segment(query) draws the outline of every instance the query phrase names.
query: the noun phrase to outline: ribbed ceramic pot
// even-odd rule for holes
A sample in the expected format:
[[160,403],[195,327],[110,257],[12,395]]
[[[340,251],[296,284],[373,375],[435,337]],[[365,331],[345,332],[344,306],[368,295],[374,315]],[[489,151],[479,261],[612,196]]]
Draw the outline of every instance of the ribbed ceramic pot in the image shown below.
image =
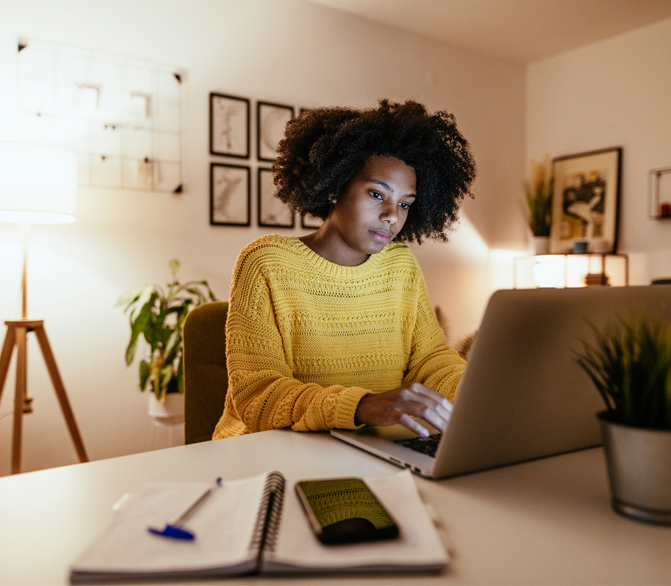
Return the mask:
[[547,255],[549,251],[549,237],[541,236],[535,236],[532,238],[534,253],[536,255]]
[[167,393],[163,402],[158,401],[154,392],[149,392],[149,415],[154,418],[157,422],[167,425],[179,424],[184,422],[184,394],[180,393]]
[[640,521],[658,524],[671,525],[671,431],[639,428],[609,421],[608,411],[598,413],[603,437],[612,497],[612,507],[617,512]]

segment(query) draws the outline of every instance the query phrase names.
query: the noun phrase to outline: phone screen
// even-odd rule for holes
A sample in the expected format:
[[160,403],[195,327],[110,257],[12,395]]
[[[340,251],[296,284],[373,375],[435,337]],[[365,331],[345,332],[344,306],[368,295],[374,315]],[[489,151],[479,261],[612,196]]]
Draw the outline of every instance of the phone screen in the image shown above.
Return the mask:
[[341,478],[322,480],[297,482],[296,490],[312,526],[319,540],[326,544],[346,543],[395,538],[399,535],[398,527],[388,513],[363,481],[357,478]]

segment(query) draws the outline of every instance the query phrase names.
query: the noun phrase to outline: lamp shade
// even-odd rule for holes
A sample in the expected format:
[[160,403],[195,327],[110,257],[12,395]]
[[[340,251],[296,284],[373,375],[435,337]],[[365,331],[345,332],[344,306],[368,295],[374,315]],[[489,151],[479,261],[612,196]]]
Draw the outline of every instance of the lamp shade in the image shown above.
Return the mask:
[[31,143],[0,141],[0,221],[50,224],[55,223],[68,223],[76,221],[77,162],[76,155],[72,152],[59,147]]

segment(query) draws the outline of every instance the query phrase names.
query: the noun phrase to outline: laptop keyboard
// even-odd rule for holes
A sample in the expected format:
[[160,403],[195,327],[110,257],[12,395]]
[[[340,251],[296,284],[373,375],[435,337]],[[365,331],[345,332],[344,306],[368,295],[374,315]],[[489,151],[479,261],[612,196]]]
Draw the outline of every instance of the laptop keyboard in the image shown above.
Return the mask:
[[417,437],[406,439],[393,440],[395,443],[427,455],[434,458],[440,441],[440,439],[442,434],[438,433],[429,435],[428,437]]

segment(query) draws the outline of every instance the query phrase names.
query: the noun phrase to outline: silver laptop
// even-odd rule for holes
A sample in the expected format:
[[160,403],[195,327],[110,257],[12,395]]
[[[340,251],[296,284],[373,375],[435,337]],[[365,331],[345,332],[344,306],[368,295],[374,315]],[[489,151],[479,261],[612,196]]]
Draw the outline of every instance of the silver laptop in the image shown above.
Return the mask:
[[470,354],[449,424],[439,441],[434,457],[394,442],[415,436],[402,426],[366,427],[356,431],[331,430],[333,436],[425,477],[436,478],[452,476],[581,449],[601,444],[601,434],[595,414],[605,408],[600,396],[588,377],[576,362],[573,351],[581,349],[580,339],[594,340],[589,321],[598,327],[618,316],[645,308],[650,318],[662,313],[671,322],[671,284],[629,287],[592,287],[568,289],[505,290],[495,292],[490,299]]

